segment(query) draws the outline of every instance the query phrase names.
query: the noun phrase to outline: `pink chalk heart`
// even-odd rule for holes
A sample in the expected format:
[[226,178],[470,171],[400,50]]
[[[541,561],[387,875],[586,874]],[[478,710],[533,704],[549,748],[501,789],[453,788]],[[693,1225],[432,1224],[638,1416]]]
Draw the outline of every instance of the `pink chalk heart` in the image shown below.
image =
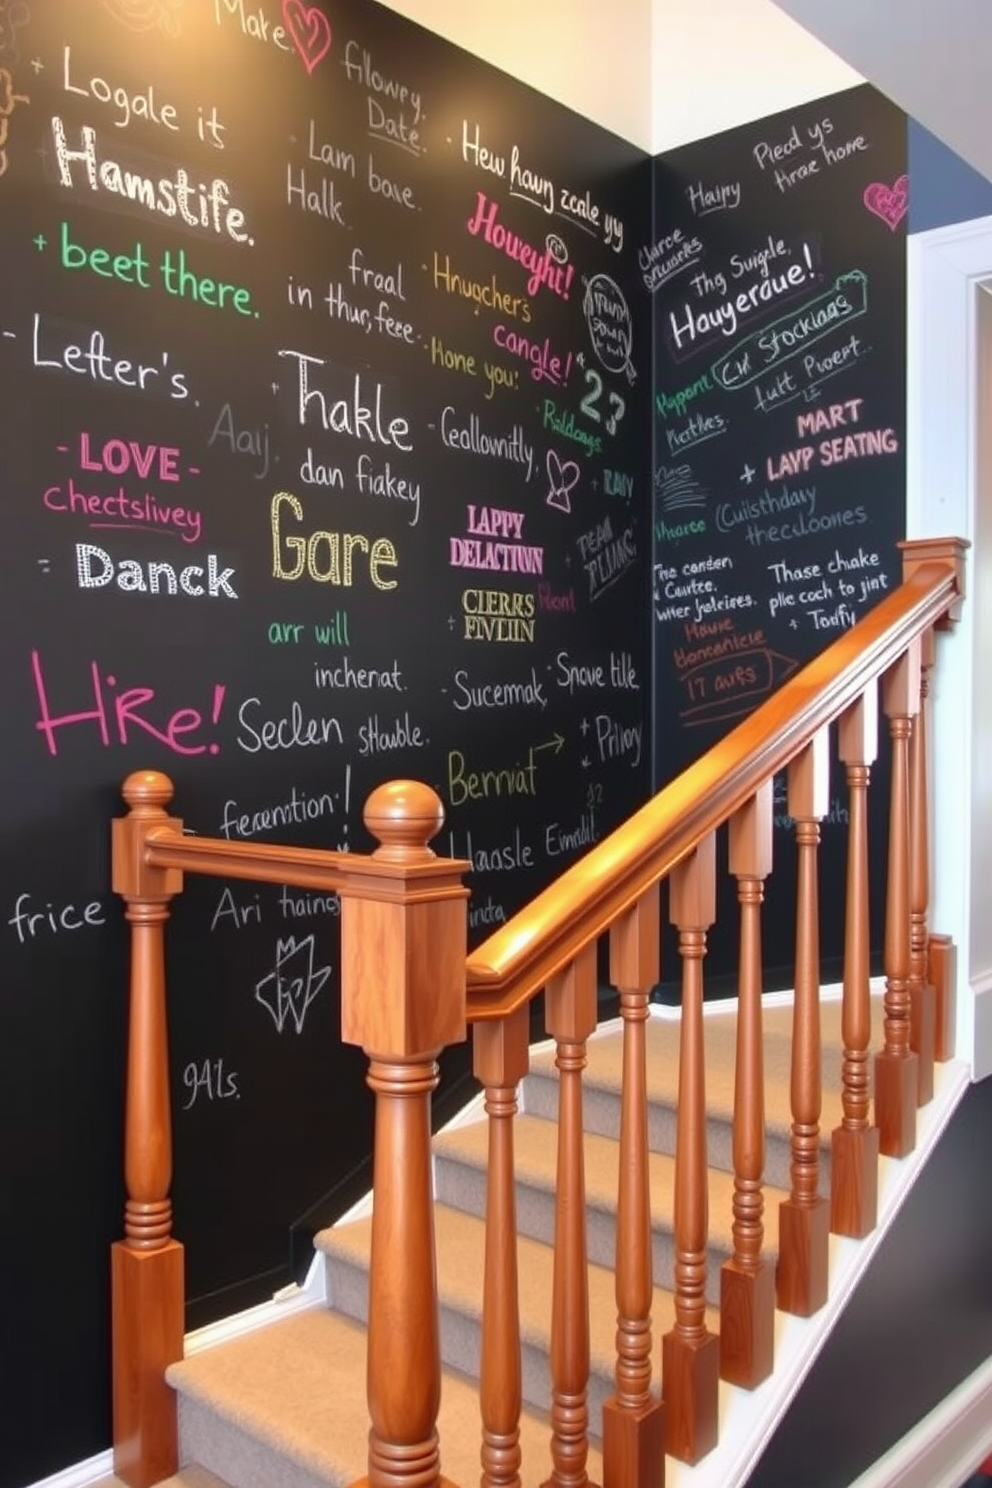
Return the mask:
[[316,6],[306,7],[301,0],[282,0],[282,15],[288,32],[310,75],[316,66],[329,50],[331,43],[331,26],[324,13]]
[[908,207],[909,176],[905,174],[897,179],[892,187],[880,182],[871,183],[864,189],[863,198],[865,207],[884,222],[893,231],[905,217]]

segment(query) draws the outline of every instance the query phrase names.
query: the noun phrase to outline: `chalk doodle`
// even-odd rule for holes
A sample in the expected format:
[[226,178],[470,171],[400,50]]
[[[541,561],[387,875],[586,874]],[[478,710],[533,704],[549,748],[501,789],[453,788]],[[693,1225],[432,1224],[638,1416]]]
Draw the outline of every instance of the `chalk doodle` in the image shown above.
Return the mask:
[[181,34],[180,12],[185,0],[103,0],[104,7],[112,17],[128,29],[138,33],[158,29],[166,36],[177,37]]
[[549,484],[549,491],[546,499],[547,505],[568,514],[572,511],[570,492],[577,483],[580,473],[578,464],[571,460],[561,461],[554,450],[548,449],[546,459],[546,465]]
[[313,73],[314,69],[331,48],[331,27],[325,15],[316,5],[307,7],[298,0],[282,0],[282,13],[286,28],[309,74]]
[[329,978],[331,971],[329,966],[314,967],[314,934],[298,939],[293,936],[276,941],[274,969],[255,986],[255,999],[270,1013],[278,1033],[283,1033],[290,1018],[297,1034],[302,1034],[309,1008]]
[[0,66],[0,178],[5,174],[8,164],[6,145],[10,116],[17,104],[29,102],[28,96],[14,93],[13,79],[9,69]]
[[908,208],[909,176],[903,173],[890,187],[880,182],[873,182],[866,187],[863,194],[863,201],[867,210],[884,222],[893,232],[906,215]]
[[30,9],[25,0],[0,0],[0,54],[5,55],[12,65],[20,59],[15,34],[29,23],[31,15]]

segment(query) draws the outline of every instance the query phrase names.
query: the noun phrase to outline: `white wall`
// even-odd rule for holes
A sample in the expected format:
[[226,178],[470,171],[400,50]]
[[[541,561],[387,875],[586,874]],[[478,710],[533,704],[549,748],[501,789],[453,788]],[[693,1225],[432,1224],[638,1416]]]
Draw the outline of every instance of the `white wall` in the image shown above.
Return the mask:
[[472,52],[650,152],[657,153],[856,84],[862,78],[769,0],[614,0],[609,8],[600,0],[497,0],[488,5],[466,0],[389,0],[389,7]]

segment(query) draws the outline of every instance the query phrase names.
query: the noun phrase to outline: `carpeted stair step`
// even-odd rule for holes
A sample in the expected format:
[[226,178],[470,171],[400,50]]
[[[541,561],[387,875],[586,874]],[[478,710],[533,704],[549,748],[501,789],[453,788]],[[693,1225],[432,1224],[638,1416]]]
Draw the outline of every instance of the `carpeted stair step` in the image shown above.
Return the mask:
[[[789,1190],[791,1104],[792,1009],[774,1006],[764,1009],[764,1044],[766,1139],[765,1181],[773,1188]],[[736,1037],[736,1017],[723,1012],[705,1017],[707,1138],[710,1169],[733,1172],[732,1131]],[[678,1087],[679,1023],[674,1019],[651,1017],[646,1026],[649,1145],[654,1152],[674,1154]],[[597,1032],[587,1043],[587,1066],[583,1076],[583,1110],[585,1131],[608,1137],[618,1137],[620,1112],[621,1033],[613,1026]],[[823,1102],[821,1120],[821,1194],[829,1193],[830,1132],[841,1123],[840,1082],[842,1047],[839,1001],[821,1004],[821,1029],[823,1045]],[[530,1072],[522,1083],[521,1106],[526,1113],[556,1122],[558,1081],[553,1047],[544,1046],[532,1052]],[[882,1017],[876,1000],[872,1017]]]
[[[554,1237],[557,1142],[557,1126],[551,1121],[524,1115],[515,1119],[514,1134],[518,1233],[551,1247]],[[485,1121],[447,1131],[434,1139],[436,1196],[439,1202],[479,1216],[484,1216],[488,1133]],[[615,1262],[619,1143],[603,1136],[587,1135],[584,1142],[587,1236],[589,1261],[612,1272]],[[673,1285],[674,1245],[672,1230],[675,1168],[674,1159],[665,1153],[650,1154],[649,1175],[652,1210],[652,1260],[655,1282],[669,1289]],[[715,1307],[719,1300],[719,1266],[733,1254],[732,1227],[733,1175],[712,1168],[709,1175],[709,1248],[707,1301]],[[765,1189],[766,1250],[777,1252],[778,1202],[787,1196],[781,1190]]]
[[[183,1459],[222,1477],[233,1488],[344,1488],[366,1474],[368,1423],[365,1389],[365,1332],[358,1324],[319,1307],[203,1352],[170,1367],[167,1378],[179,1393],[180,1431]],[[476,1385],[447,1370],[443,1378],[439,1421],[443,1474],[458,1484],[478,1482],[481,1429]],[[524,1412],[520,1425],[525,1482],[542,1482],[550,1468],[548,1422],[538,1413]],[[600,1453],[590,1450],[589,1470],[591,1481],[603,1481]]]
[[[435,1213],[442,1358],[446,1366],[477,1378],[480,1358],[485,1228],[483,1219],[438,1202]],[[518,1240],[518,1276],[524,1401],[532,1409],[545,1410],[550,1400],[550,1337],[553,1253],[550,1246],[522,1236]],[[325,1255],[328,1271],[328,1301],[332,1308],[364,1324],[367,1318],[368,1268],[371,1220],[366,1219],[328,1229],[316,1237],[317,1246]],[[602,1404],[613,1392],[616,1326],[615,1284],[612,1270],[594,1264],[589,1266],[590,1330],[590,1375],[588,1399],[591,1432],[600,1436]],[[674,1323],[674,1303],[670,1292],[655,1288],[652,1332],[656,1343]],[[715,1331],[718,1317],[711,1310],[706,1323]],[[653,1364],[657,1371],[657,1348]]]

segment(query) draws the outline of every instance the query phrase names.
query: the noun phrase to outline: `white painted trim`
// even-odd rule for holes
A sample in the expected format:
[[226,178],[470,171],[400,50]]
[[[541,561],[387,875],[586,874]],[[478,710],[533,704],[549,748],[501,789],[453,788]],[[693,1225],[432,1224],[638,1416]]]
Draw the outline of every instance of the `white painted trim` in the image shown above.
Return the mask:
[[981,1465],[992,1448],[992,1359],[988,1359],[849,1488],[955,1488]]
[[292,1283],[274,1294],[270,1300],[186,1334],[184,1341],[184,1357],[188,1357],[233,1339],[253,1332],[275,1321],[318,1307],[327,1306],[326,1274],[322,1255],[315,1254],[303,1286]]
[[974,979],[971,984],[974,1000],[973,1078],[977,1081],[992,1075],[992,971],[987,971],[984,976]]
[[[738,1002],[737,995],[703,1002],[703,1018],[735,1012]],[[767,1009],[791,1007],[794,1001],[794,991],[790,989],[762,994],[762,1007]],[[681,1017],[681,1007],[677,1004],[652,1004],[650,1008],[651,1017],[664,1021],[678,1022]],[[820,988],[819,999],[821,1003],[841,1001],[843,993],[843,983],[831,983]],[[884,979],[878,978],[872,981],[870,990],[873,994],[884,990]]]
[[694,1469],[667,1458],[666,1488],[740,1488],[748,1479],[785,1413],[910,1191],[925,1162],[941,1136],[969,1085],[969,1069],[961,1062],[955,1061],[936,1066],[934,1099],[918,1112],[917,1147],[903,1160],[881,1157],[879,1166],[878,1225],[871,1235],[862,1241],[831,1235],[829,1255],[830,1294],[826,1306],[810,1319],[775,1313],[775,1373],[753,1392],[719,1383],[719,1443]]
[[45,1479],[37,1481],[31,1488],[88,1488],[92,1485],[105,1481],[113,1472],[113,1452],[108,1450],[77,1463]]
[[[907,533],[911,537],[955,535],[973,541],[976,535],[977,489],[977,299],[979,283],[992,272],[992,216],[911,236],[908,241],[907,347],[908,357]],[[975,1067],[992,1067],[992,1050],[976,1048],[976,1001],[969,982],[971,937],[973,834],[977,829],[971,785],[975,750],[974,693],[977,663],[973,605],[966,602],[954,635],[938,637],[939,655],[934,681],[933,754],[940,767],[934,773],[934,864],[930,924],[934,930],[951,936],[958,949],[956,1050]],[[969,576],[975,574],[975,554],[968,561]]]

